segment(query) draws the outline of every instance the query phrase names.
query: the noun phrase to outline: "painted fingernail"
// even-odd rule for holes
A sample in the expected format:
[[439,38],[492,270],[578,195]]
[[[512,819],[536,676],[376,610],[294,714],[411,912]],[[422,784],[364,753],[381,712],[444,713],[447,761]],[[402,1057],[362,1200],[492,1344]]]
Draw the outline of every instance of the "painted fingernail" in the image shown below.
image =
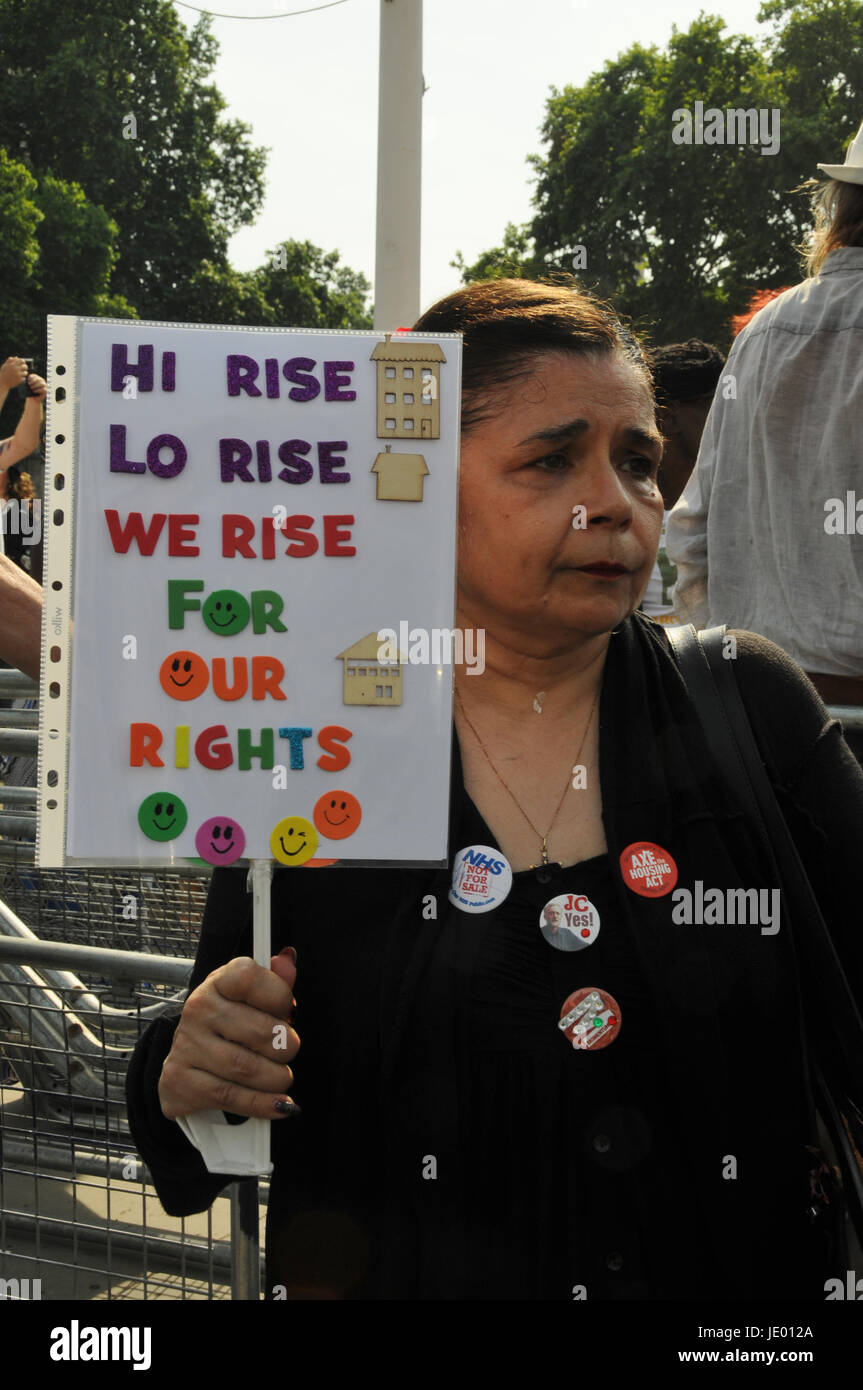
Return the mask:
[[280,1114],[291,1115],[302,1113],[299,1106],[295,1102],[288,1100],[279,1100],[274,1103],[274,1110]]
[[285,946],[279,953],[280,957],[285,955],[289,956],[295,965],[297,962],[297,952],[293,946]]

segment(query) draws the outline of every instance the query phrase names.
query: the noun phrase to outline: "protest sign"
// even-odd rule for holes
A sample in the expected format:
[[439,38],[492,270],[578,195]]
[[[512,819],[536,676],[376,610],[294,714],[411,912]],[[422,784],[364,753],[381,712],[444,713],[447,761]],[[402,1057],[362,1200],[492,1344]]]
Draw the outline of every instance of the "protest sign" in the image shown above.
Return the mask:
[[295,866],[325,861],[442,863],[446,860],[451,728],[456,503],[461,339],[456,335],[252,329],[55,317],[50,320],[47,524],[38,863],[227,864],[264,857]]

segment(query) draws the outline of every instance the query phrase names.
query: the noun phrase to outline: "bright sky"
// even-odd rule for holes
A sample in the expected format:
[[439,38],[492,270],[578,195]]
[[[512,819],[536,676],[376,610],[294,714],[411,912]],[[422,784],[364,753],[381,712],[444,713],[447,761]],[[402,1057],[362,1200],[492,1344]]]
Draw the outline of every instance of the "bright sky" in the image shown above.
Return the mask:
[[[460,249],[468,261],[500,241],[507,222],[522,223],[531,216],[532,174],[526,155],[542,151],[539,132],[551,86],[577,85],[634,41],[665,46],[674,25],[685,31],[701,10],[721,15],[731,32],[763,35],[768,28],[757,24],[759,0],[522,0],[425,0],[423,134],[422,307],[458,286],[458,275],[448,264]],[[339,6],[299,17],[248,22],[214,18],[213,30],[222,48],[214,79],[228,103],[228,114],[252,124],[254,142],[270,147],[266,201],[255,225],[236,234],[231,247],[232,264],[244,271],[263,262],[267,249],[286,238],[309,240],[327,250],[338,249],[344,262],[374,278],[379,0],[349,0]],[[215,9],[251,16],[302,8],[317,0],[215,0]],[[177,8],[186,24],[196,19],[189,9]]]

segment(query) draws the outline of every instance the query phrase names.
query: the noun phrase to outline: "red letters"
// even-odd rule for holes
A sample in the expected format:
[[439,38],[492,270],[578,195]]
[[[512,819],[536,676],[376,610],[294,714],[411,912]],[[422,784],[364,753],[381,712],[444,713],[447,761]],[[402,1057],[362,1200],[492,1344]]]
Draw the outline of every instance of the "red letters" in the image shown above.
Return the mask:
[[321,729],[318,734],[318,742],[324,753],[317,760],[317,766],[325,771],[334,772],[339,771],[348,766],[351,760],[351,755],[347,748],[343,746],[353,735],[351,731],[341,726],[329,725]]
[[199,524],[200,518],[198,514],[153,514],[149,522],[145,522],[140,512],[130,512],[126,520],[121,522],[119,513],[112,509],[105,509],[105,516],[111,542],[115,553],[126,554],[133,540],[141,556],[149,556],[153,554],[167,519],[168,525],[168,554],[173,557],[192,557],[200,555],[199,547],[193,543],[197,538],[193,528]]

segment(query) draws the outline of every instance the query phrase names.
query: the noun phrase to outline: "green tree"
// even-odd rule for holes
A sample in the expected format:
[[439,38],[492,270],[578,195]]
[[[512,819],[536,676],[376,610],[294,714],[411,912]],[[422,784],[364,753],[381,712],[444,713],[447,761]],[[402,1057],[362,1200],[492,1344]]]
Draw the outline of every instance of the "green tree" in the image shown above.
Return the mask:
[[[580,282],[606,297],[658,341],[698,336],[726,346],[730,338],[729,317],[742,311],[753,290],[797,283],[802,272],[796,248],[810,227],[809,201],[794,189],[817,172],[817,160],[837,160],[863,111],[862,0],[767,0],[758,17],[774,27],[761,41],[725,33],[723,20],[702,14],[684,33],[674,29],[666,50],[636,44],[578,87],[551,90],[542,132],[545,154],[530,157],[537,176],[534,219],[524,228],[508,227],[503,247],[484,253],[473,266],[459,265],[464,278],[508,273],[503,267],[514,264],[525,274],[570,271],[575,247],[585,246],[588,263],[577,272]],[[706,107],[780,111],[780,144],[776,154],[761,154],[761,144],[676,144],[672,139],[676,111],[693,108],[697,99]]]
[[[33,275],[39,254],[37,229],[43,217],[34,197],[37,186],[36,180],[23,165],[9,157],[5,150],[0,149],[0,285],[2,289],[2,323],[0,327],[3,343],[27,343],[31,331]],[[2,352],[2,361],[10,353],[11,347]]]
[[474,280],[512,278],[533,278],[544,273],[547,267],[537,253],[534,241],[528,227],[508,223],[505,230],[502,245],[483,252],[474,263],[468,265],[460,251],[456,253],[454,260],[450,263],[461,274],[462,282],[466,284]]
[[183,318],[186,288],[207,262],[218,273],[229,274],[227,250],[231,233],[253,221],[262,201],[266,150],[250,145],[248,125],[225,117],[225,101],[209,79],[218,52],[205,15],[188,34],[168,0],[102,0],[99,6],[82,6],[78,0],[0,0],[0,146],[37,175],[46,174],[79,186],[89,201],[116,223],[118,255],[112,259],[109,293],[123,296],[145,318]]
[[117,227],[102,209],[89,203],[80,187],[44,175],[38,181],[26,168],[0,148],[0,285],[2,289],[0,328],[3,356],[12,351],[34,357],[38,371],[44,371],[42,352],[45,312],[90,314],[126,317],[135,313],[122,296],[110,295],[107,288],[114,259]]
[[192,320],[253,326],[292,326],[345,329],[372,327],[372,321],[365,304],[371,287],[364,275],[339,264],[339,252],[326,253],[309,242],[286,240],[268,252],[263,265],[250,272],[241,272],[204,262],[187,285],[185,300],[188,315]]
[[263,267],[254,272],[254,284],[267,305],[267,316],[258,322],[275,325],[295,324],[307,327],[344,329],[372,328],[372,318],[365,305],[372,286],[363,274],[341,265],[338,251],[325,252],[311,243],[287,240],[271,250]]
[[46,312],[119,317],[133,317],[135,312],[122,295],[109,293],[109,288],[113,267],[118,257],[117,245],[118,227],[102,207],[90,203],[78,184],[64,182],[47,173],[40,178],[34,197],[44,217],[37,230],[39,249],[34,308],[40,323]]
[[205,15],[188,34],[168,0],[104,0],[97,10],[83,8],[74,0],[0,0],[0,156],[0,216],[3,322],[0,332],[7,343],[42,344],[45,312],[142,317],[192,321],[344,328],[371,326],[366,304],[370,286],[363,276],[339,264],[339,257],[304,242],[285,241],[283,254],[250,273],[231,268],[227,249],[232,232],[252,222],[261,204],[266,150],[250,145],[248,126],[225,117],[225,101],[209,79],[218,51]]

